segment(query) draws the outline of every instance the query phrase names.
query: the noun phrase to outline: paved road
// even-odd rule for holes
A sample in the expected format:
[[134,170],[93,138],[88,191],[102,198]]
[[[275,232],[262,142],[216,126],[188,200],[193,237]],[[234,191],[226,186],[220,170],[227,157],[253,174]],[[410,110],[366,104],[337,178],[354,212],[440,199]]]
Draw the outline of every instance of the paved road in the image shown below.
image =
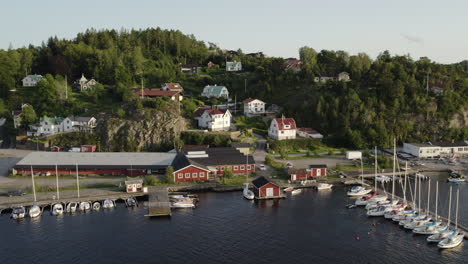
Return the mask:
[[13,179],[7,178],[9,170],[18,162],[25,156],[31,152],[30,150],[5,149],[0,149],[0,184],[3,184],[14,181]]

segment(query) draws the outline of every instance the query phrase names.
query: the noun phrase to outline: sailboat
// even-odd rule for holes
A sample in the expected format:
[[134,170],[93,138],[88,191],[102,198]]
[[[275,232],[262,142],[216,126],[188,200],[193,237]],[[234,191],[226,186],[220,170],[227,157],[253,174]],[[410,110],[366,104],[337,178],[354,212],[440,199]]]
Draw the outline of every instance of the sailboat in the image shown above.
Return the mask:
[[40,207],[37,204],[37,199],[36,194],[34,177],[32,165],[31,166],[31,176],[33,193],[34,201],[33,205],[29,208],[29,215],[31,218],[35,218],[41,215],[42,212]]
[[439,232],[445,228],[445,226],[441,226],[441,222],[439,221],[438,220],[438,210],[437,212],[438,206],[438,181],[436,181],[436,194],[435,213],[435,221],[429,224],[424,225],[424,226],[413,229],[413,233],[417,234],[426,235],[431,235],[435,234]]
[[93,210],[98,211],[100,210],[101,204],[98,202],[94,202],[92,206]]
[[115,207],[114,201],[109,199],[105,199],[107,200],[104,200],[102,208],[103,207],[105,209],[111,209]]
[[363,196],[368,194],[373,190],[371,189],[366,189],[364,186],[364,181],[363,168],[362,157],[361,159],[361,177],[362,183],[361,181],[361,186],[356,186],[352,187],[350,191],[346,193],[349,196],[355,197],[359,196]]
[[[389,219],[393,219],[395,216],[400,215],[404,215],[404,207],[403,210],[401,206],[393,209],[396,209],[391,211],[384,214],[384,218]],[[407,202],[406,197],[407,177],[407,162],[405,162],[405,172],[404,176],[403,195],[403,205],[406,205]],[[399,165],[398,168],[399,170]]]
[[[53,205],[51,210],[51,214],[55,216],[62,215],[64,211],[64,207],[62,203],[58,203]],[[57,164],[55,165],[56,175],[56,185],[57,199],[60,199],[59,187],[58,180],[58,171]]]
[[451,207],[452,195],[452,186],[450,186],[449,197],[449,208],[446,228],[441,230],[438,233],[431,235],[427,238],[427,242],[439,242],[451,235],[455,233],[457,231],[454,231],[450,230]]
[[243,193],[243,197],[248,200],[253,200],[255,196],[253,190],[252,192],[249,188],[248,177],[248,160],[249,156],[247,155],[250,153],[247,153],[246,158],[246,183],[244,185]]
[[356,200],[355,205],[358,206],[363,206],[373,202],[385,201],[388,197],[385,195],[378,195],[377,182],[378,182],[377,177],[377,167],[378,169],[377,160],[377,147],[375,147],[375,162],[374,160],[375,165],[374,186],[374,191],[371,195],[365,196],[361,198]]
[[81,202],[79,205],[79,210],[82,211],[86,211],[91,209],[91,205],[90,202],[89,202],[83,201],[85,202]]
[[[70,202],[69,204],[68,202],[66,209],[67,213],[72,213],[76,212],[76,211],[80,205],[80,203],[78,202]],[[76,162],[76,178],[77,194],[77,198],[80,198],[79,179],[78,169],[78,165]]]
[[[415,178],[415,182],[419,182],[418,192],[419,190],[418,197],[418,209],[416,213],[414,215],[406,217],[406,219],[405,220],[401,220],[399,223],[400,226],[404,226],[412,223],[416,221],[425,221],[427,222],[431,219],[426,218],[426,215],[421,213],[421,189],[421,179],[419,178]],[[416,202],[412,205],[416,206]]]
[[464,233],[458,231],[458,219],[459,199],[459,188],[457,188],[457,199],[456,208],[455,227],[455,231],[450,235],[442,240],[438,243],[438,247],[443,249],[452,248],[459,246],[463,241],[464,237]]
[[404,228],[408,229],[412,229],[422,227],[428,226],[434,224],[434,222],[430,222],[431,220],[430,215],[429,217],[430,195],[430,186],[431,181],[429,179],[428,185],[427,196],[427,200],[426,217],[420,220],[414,221],[411,222],[404,225]]
[[[405,210],[400,213],[402,214],[396,215],[392,218],[393,221],[398,222],[409,220],[414,217],[418,216],[419,215],[415,209],[415,208],[410,209],[412,210]],[[416,178],[415,177],[414,196],[412,193],[412,199],[413,207],[415,207],[416,203],[416,196],[418,188],[418,182]],[[406,200],[406,194],[404,191],[405,198]],[[407,179],[406,172],[405,174],[405,175]]]

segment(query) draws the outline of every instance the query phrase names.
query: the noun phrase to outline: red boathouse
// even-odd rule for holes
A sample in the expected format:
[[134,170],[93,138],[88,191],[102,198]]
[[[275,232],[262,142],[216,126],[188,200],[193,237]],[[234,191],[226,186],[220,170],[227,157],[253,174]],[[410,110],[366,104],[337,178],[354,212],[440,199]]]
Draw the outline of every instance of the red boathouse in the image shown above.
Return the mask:
[[252,181],[254,188],[255,199],[267,199],[280,198],[284,198],[284,194],[279,185],[269,180],[266,177],[262,176]]

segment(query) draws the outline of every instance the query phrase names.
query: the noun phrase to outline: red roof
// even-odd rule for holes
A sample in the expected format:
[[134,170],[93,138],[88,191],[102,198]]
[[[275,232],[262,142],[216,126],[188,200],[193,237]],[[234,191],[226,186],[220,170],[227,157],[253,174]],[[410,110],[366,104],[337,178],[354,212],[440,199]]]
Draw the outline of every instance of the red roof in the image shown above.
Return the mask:
[[[165,91],[158,89],[143,89],[143,96],[153,97],[166,96],[173,96],[180,93],[177,91]],[[136,88],[132,89],[132,90],[136,95],[141,96],[142,96],[142,89]]]
[[[296,124],[294,119],[292,118],[277,118],[275,119],[278,125],[278,129],[281,130],[296,129]],[[288,125],[291,127],[289,128],[284,128],[284,125]]]
[[16,116],[21,114],[22,112],[22,110],[14,110],[13,112],[14,113],[12,114]]
[[165,86],[170,90],[183,90],[182,86],[178,83],[164,83],[163,86]]
[[217,109],[203,108],[199,108],[194,112],[194,116],[198,117],[202,115],[204,112],[208,112],[208,114],[213,115],[218,114],[222,114],[226,113],[226,110],[224,109]]
[[305,133],[312,134],[319,134],[318,132],[311,128],[297,128],[297,130]]
[[246,99],[242,102],[244,103],[248,103],[253,101],[254,100],[256,99],[249,98],[247,99]]

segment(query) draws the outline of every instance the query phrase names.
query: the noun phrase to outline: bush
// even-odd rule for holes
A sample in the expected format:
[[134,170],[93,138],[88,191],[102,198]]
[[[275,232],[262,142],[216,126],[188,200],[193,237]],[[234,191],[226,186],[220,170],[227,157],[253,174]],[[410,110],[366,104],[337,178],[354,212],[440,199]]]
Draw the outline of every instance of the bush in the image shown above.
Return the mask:
[[270,155],[266,155],[265,159],[265,163],[271,167],[277,169],[281,169],[285,168],[285,165],[283,163],[279,162],[278,162]]
[[144,181],[143,185],[144,184],[146,186],[154,186],[158,184],[159,183],[158,179],[154,176],[145,176]]
[[174,178],[173,174],[174,170],[172,166],[168,166],[166,170],[165,176],[166,182],[166,183],[170,183],[170,184],[174,183]]

